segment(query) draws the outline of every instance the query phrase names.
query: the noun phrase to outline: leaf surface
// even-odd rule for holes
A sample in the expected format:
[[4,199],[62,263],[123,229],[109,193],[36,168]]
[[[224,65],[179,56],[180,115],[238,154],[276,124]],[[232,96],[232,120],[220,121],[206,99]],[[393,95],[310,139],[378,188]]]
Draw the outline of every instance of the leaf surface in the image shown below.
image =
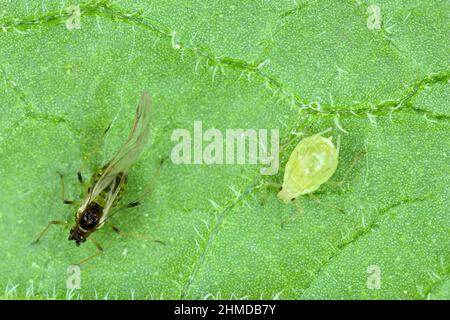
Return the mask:
[[[68,1],[2,1],[0,24],[0,74],[2,115],[0,119],[0,288],[5,298],[149,298],[408,299],[449,299],[450,244],[449,193],[449,44],[448,1],[378,1],[382,15],[381,31],[367,29],[369,1],[328,2],[254,1],[211,2],[207,1],[120,1],[81,1],[81,29],[67,30]],[[193,131],[194,121],[202,121],[203,129],[216,128],[224,131],[231,128],[279,129],[283,148],[279,157],[282,168],[300,137],[333,128],[330,135],[341,140],[338,172],[311,197],[304,196],[287,205],[276,199],[277,190],[265,186],[273,182],[282,183],[282,171],[274,176],[260,176],[258,165],[176,165],[167,160],[156,177],[160,159],[169,156],[175,144],[170,138],[174,129],[183,128]],[[104,254],[81,266],[81,289],[67,290],[68,267],[96,251],[90,242],[78,248],[67,240],[68,230],[54,226],[38,245],[29,245],[50,220],[72,220],[76,208],[61,204],[58,171],[65,174],[67,198],[79,199],[82,190],[75,176],[80,169],[86,179],[115,153],[129,132],[140,93],[147,88],[152,93],[154,117],[150,142],[130,173],[127,199],[133,200],[150,183],[154,186],[142,205],[114,215],[112,221],[121,231],[146,236],[120,236],[105,227],[91,236],[104,247]],[[380,270],[380,288],[370,288],[373,266]],[[111,129],[103,140],[101,136],[111,122]],[[151,239],[165,241],[164,246]]]

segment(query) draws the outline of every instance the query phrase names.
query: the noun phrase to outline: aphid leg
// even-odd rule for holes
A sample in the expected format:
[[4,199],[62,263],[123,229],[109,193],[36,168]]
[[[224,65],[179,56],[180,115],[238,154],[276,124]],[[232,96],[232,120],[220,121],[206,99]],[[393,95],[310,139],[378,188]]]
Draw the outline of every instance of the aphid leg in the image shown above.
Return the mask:
[[91,238],[87,238],[87,240],[91,241],[95,246],[97,250],[98,251],[94,254],[83,259],[74,265],[80,265],[97,256],[103,253],[103,249],[98,242]]
[[[268,181],[264,181],[258,188],[260,188],[268,191],[271,193],[274,191],[270,189],[274,189],[278,191],[281,191],[282,187],[282,185],[272,180],[266,180]],[[265,193],[263,193],[263,195],[260,199],[260,205],[263,206],[266,204],[267,200],[267,194]]]
[[123,208],[130,208],[135,207],[141,205],[141,202],[137,201],[132,201],[134,202],[131,202],[123,206]]
[[159,166],[152,180],[146,187],[141,195],[139,196],[134,200],[126,204],[119,207],[118,210],[135,207],[140,205],[142,203],[142,199],[148,194],[151,192],[154,185],[152,182],[154,182],[159,175],[161,170],[164,163],[168,158],[167,156],[160,159],[160,161]]
[[65,190],[64,177],[60,172],[56,172],[59,174],[61,183],[61,198],[64,204],[72,204],[75,202],[72,200],[66,200],[65,197]]
[[347,178],[350,173],[359,160],[367,153],[365,152],[367,151],[363,150],[357,153],[349,167],[344,174],[344,175],[342,178],[337,184],[341,188],[344,182]]
[[164,163],[169,157],[170,156],[165,155],[167,156],[165,156],[161,158],[160,159],[160,169],[161,167]]
[[144,235],[139,234],[122,232],[120,229],[115,226],[111,224],[110,225],[110,226],[114,232],[121,236],[124,236],[136,238],[143,240],[151,240],[157,243],[164,245],[166,245],[166,243],[162,241],[158,240],[154,240],[149,238]]
[[345,212],[344,210],[337,207],[336,206],[322,203],[319,198],[318,198],[311,193],[309,193],[308,196],[314,201],[320,205],[330,208],[334,209],[335,210],[340,212],[341,213],[345,214]]
[[84,185],[84,181],[82,175],[80,171],[78,171],[77,174],[78,180],[81,185]]
[[282,185],[274,181],[268,180],[270,181],[266,181],[264,185],[269,188],[281,189],[282,187]]
[[136,199],[126,204],[122,205],[116,209],[113,213],[114,213],[123,209],[126,209],[138,206],[142,204],[139,200],[140,198],[144,198],[142,197],[147,193],[144,193],[144,194],[140,196]]
[[110,130],[112,123],[111,121],[108,126],[104,131],[103,135],[107,135],[105,134]]
[[299,205],[298,210],[293,214],[289,214],[289,216],[283,219],[280,224],[281,229],[284,229],[286,226],[288,224],[292,222],[293,222],[304,213],[304,207],[301,205]]
[[51,220],[53,221],[49,221],[49,223],[47,225],[39,235],[36,240],[31,243],[34,244],[35,244],[39,242],[42,237],[43,237],[50,227],[52,225],[67,225],[67,222],[63,221],[55,220]]

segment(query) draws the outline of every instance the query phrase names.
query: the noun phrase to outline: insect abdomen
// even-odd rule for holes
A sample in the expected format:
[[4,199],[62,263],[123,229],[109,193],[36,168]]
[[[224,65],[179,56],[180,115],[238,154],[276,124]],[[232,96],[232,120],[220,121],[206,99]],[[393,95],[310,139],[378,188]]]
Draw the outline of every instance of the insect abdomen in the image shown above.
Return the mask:
[[283,185],[278,197],[286,203],[296,198],[301,195],[315,191],[333,175],[337,167],[338,161],[338,151],[330,140],[321,136],[320,133],[316,135],[303,139],[296,147],[292,153],[286,165],[285,170]]

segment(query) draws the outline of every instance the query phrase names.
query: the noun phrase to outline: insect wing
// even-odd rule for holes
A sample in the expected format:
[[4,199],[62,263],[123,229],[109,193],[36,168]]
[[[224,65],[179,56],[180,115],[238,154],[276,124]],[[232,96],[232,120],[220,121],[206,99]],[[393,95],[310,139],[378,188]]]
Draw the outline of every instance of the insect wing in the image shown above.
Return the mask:
[[149,126],[151,118],[151,98],[148,92],[143,92],[138,106],[135,115],[133,127],[126,141],[110,162],[108,164],[100,177],[93,187],[88,197],[83,205],[80,209],[82,211],[94,199],[103,191],[108,189],[109,196],[105,206],[102,221],[106,219],[107,214],[110,209],[122,186],[126,180],[128,171],[133,163],[139,155],[148,140],[149,132]]
[[151,113],[151,98],[148,92],[144,92],[141,97],[139,104],[136,111],[133,127],[125,143],[110,162],[105,172],[112,176],[113,176],[121,172],[127,173],[132,164],[140,154],[148,139],[150,127]]

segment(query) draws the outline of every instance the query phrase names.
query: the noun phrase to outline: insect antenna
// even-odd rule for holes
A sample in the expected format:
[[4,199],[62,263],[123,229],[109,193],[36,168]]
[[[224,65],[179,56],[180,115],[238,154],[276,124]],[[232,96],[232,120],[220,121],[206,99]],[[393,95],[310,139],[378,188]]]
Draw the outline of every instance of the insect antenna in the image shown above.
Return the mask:
[[[93,151],[89,152],[88,153],[86,159],[85,157],[85,162],[82,168],[81,169],[82,173],[86,171],[86,167],[97,155],[100,152],[102,143],[103,143],[106,135],[109,131],[111,128],[113,122],[111,121],[103,132],[96,140],[91,150]],[[78,177],[80,182],[83,180],[80,173]]]

